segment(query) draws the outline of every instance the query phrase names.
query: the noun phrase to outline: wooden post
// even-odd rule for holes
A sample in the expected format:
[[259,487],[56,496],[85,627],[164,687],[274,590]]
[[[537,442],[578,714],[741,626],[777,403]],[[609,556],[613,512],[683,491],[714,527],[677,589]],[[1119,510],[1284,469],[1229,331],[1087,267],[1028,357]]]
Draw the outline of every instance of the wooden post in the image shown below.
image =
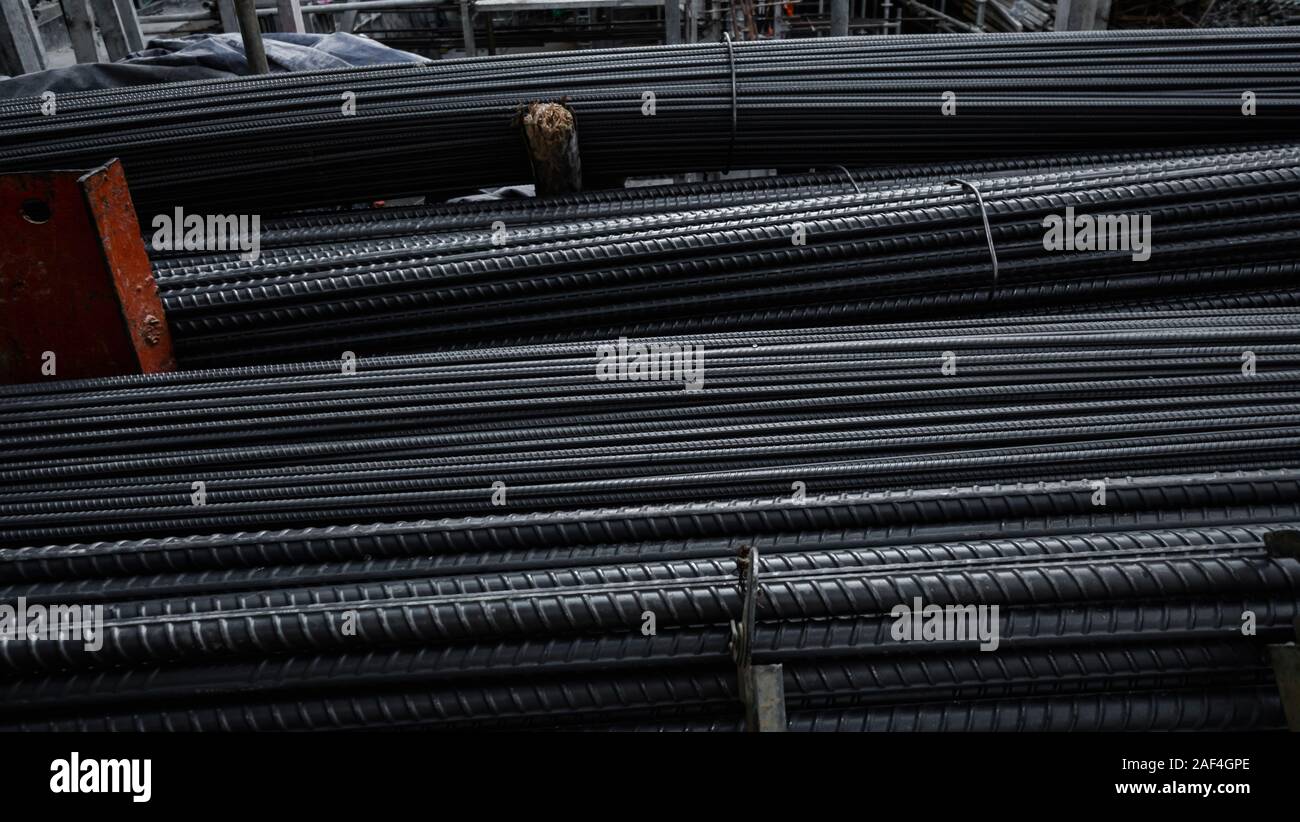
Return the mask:
[[665,35],[664,42],[669,45],[681,43],[681,36],[682,32],[680,0],[664,0],[664,15]]
[[98,63],[99,57],[90,9],[87,0],[60,0],[62,13],[77,63]]
[[524,138],[532,163],[537,196],[549,196],[582,190],[582,172],[574,114],[565,106],[558,103],[533,103],[528,106],[522,121]]
[[131,52],[137,52],[144,49],[144,39],[133,0],[115,0],[119,18],[128,47]]
[[[1293,732],[1300,732],[1300,648],[1293,644],[1274,644],[1269,646],[1270,658],[1275,673],[1284,712],[1289,730]],[[1300,624],[1296,628],[1300,632]]]
[[122,25],[115,0],[90,0],[95,23],[101,34],[109,60],[114,61],[122,59],[128,55],[131,50]]
[[223,33],[239,33],[238,18],[235,9],[235,0],[218,0],[218,9]]
[[472,2],[468,0],[460,0],[459,4],[464,48],[467,57],[472,57],[478,55],[474,39],[474,12]]
[[305,33],[305,26],[299,0],[277,0],[276,6],[277,20],[277,30],[281,32]]
[[30,8],[26,0],[0,0],[0,64],[4,65],[6,72],[14,75],[42,71],[47,67],[45,50]]

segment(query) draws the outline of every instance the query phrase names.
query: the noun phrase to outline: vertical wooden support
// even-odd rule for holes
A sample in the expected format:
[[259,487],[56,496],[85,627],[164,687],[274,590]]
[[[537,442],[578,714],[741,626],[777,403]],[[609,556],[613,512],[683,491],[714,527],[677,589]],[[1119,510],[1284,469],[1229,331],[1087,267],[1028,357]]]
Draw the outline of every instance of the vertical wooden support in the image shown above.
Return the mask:
[[[1271,661],[1275,674],[1284,712],[1289,730],[1295,732],[1300,732],[1300,648],[1294,644],[1286,645],[1277,644],[1269,647]],[[1296,631],[1300,631],[1299,623]]]
[[299,0],[277,0],[276,6],[277,22],[277,30],[281,32],[305,33],[305,25]]
[[1064,31],[1069,30],[1069,19],[1074,0],[1057,0],[1053,28],[1057,31]]
[[831,0],[831,36],[847,36],[849,31],[849,4],[848,0]]
[[144,39],[133,0],[115,0],[119,18],[128,47],[131,52],[137,52],[144,49]]
[[22,382],[168,371],[174,368],[171,338],[121,164],[115,161],[89,172],[70,171],[0,174],[0,235],[11,240],[0,245],[0,382]]
[[101,34],[109,60],[114,61],[122,59],[128,55],[131,50],[122,25],[115,0],[90,0],[95,23]]
[[474,38],[474,12],[472,0],[459,0],[459,5],[464,46],[466,56],[471,57],[478,55]]
[[524,113],[522,121],[524,139],[532,163],[537,196],[549,196],[582,190],[582,172],[574,114],[560,103],[534,103],[529,105]]
[[[1269,645],[1269,653],[1288,727],[1292,732],[1300,732],[1300,648],[1294,643]],[[1282,529],[1264,534],[1264,550],[1270,557],[1300,559],[1300,531]],[[1300,618],[1295,622],[1296,636],[1300,639]]]
[[680,0],[664,0],[664,19],[665,33],[664,42],[669,45],[681,43],[682,29],[681,11]]
[[754,665],[749,667],[748,674],[750,680],[747,686],[750,696],[747,705],[747,727],[751,730],[761,732],[784,732],[787,727],[784,690],[784,673],[782,664],[773,665]]
[[26,0],[0,0],[0,63],[6,72],[13,75],[42,71],[47,67],[45,50],[34,17]]
[[77,63],[98,63],[99,57],[91,14],[88,0],[60,0],[62,14]]
[[222,31],[225,33],[234,34],[239,32],[238,17],[235,10],[235,0],[218,0],[218,8]]

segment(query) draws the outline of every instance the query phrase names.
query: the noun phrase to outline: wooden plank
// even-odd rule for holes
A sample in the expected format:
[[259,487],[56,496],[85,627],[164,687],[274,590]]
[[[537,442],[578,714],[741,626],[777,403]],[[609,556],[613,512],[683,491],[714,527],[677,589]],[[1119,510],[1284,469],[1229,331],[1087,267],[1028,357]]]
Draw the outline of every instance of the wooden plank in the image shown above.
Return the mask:
[[0,59],[4,64],[5,72],[14,75],[44,70],[47,66],[45,50],[30,8],[25,0],[0,0]]
[[276,10],[277,30],[281,32],[305,33],[305,29],[301,7],[299,0],[277,0]]
[[471,57],[478,55],[474,37],[474,28],[475,4],[466,0],[460,0],[459,4],[464,48],[466,56]]
[[665,29],[664,43],[669,45],[682,43],[682,28],[681,11],[679,0],[663,0],[663,9]]
[[750,679],[747,689],[751,698],[747,706],[747,727],[752,731],[769,733],[774,732],[785,732],[787,728],[785,703],[783,666],[779,664],[751,665],[745,673]]
[[99,54],[88,0],[60,0],[62,13],[77,63],[93,63],[99,61]]
[[129,50],[135,53],[144,49],[144,41],[136,9],[132,0],[115,0],[119,17]]
[[218,8],[222,31],[225,33],[239,33],[238,18],[235,9],[235,4],[234,0],[218,0]]
[[95,23],[99,30],[110,61],[120,60],[127,56],[131,50],[122,25],[115,0],[90,0]]
[[1300,648],[1293,644],[1287,645],[1270,645],[1269,650],[1288,727],[1292,732],[1300,732]]

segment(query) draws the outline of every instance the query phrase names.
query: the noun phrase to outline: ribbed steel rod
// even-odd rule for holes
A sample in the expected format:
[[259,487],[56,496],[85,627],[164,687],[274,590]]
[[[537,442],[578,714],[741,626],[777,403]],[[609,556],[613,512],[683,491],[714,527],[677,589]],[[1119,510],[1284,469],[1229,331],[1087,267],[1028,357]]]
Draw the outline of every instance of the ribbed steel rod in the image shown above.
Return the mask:
[[[254,261],[229,253],[157,254],[155,272],[182,361],[188,365],[261,363],[294,358],[501,345],[521,342],[696,334],[730,330],[787,329],[898,317],[987,317],[1051,305],[1071,307],[1180,296],[1205,302],[1271,293],[1296,279],[1293,246],[1300,212],[1300,150],[1291,144],[1166,152],[1138,152],[972,163],[959,179],[982,192],[979,201],[953,182],[954,163],[825,175],[794,185],[780,176],[737,185],[632,189],[615,198],[604,193],[571,195],[556,205],[547,200],[339,212],[272,221]],[[1143,259],[1127,242],[1142,243],[1141,234],[1123,233],[1124,247],[1067,252],[1046,244],[1045,220],[1073,213],[1123,215],[1150,222]],[[990,242],[999,261],[994,282]]]
[[[680,45],[438,61],[427,65],[337,70],[62,94],[57,118],[41,117],[39,101],[15,100],[0,104],[0,166],[90,167],[114,155],[123,159],[136,202],[147,216],[175,208],[267,209],[469,189],[530,178],[516,119],[520,106],[539,100],[565,100],[578,118],[584,172],[599,177],[745,168],[808,167],[827,161],[855,165],[922,159],[958,159],[1087,148],[1099,143],[1132,148],[1291,136],[1300,107],[1300,87],[1291,71],[1300,49],[1295,28],[1227,30],[1117,31],[963,35],[916,35]],[[1255,116],[1242,116],[1244,90],[1257,95]],[[350,92],[356,109],[343,105]]]

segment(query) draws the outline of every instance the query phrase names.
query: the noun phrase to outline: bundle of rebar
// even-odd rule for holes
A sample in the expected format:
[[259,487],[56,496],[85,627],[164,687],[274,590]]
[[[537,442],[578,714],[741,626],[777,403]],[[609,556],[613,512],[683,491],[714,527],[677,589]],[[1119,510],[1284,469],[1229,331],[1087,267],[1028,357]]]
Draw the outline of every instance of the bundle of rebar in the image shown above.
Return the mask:
[[[1300,472],[1294,468],[1300,412],[1300,309],[1107,312],[524,346],[13,386],[0,390],[0,599],[36,606],[103,607],[102,631],[88,642],[34,638],[0,641],[0,727],[34,729],[615,728],[737,729],[744,716],[729,644],[743,604],[737,561],[758,551],[754,661],[783,664],[790,729],[1262,729],[1284,722],[1264,645],[1291,637],[1300,602],[1300,563],[1269,545],[1268,534],[1300,525]],[[996,634],[920,642],[899,633],[899,607],[986,608]],[[666,355],[656,370],[623,366]]]
[[[1294,251],[1300,207],[1298,29],[826,39],[527,55],[93,92],[0,105],[0,168],[90,166],[117,156],[127,167],[183,372],[0,386],[0,729],[146,730],[394,728],[738,729],[747,723],[738,666],[782,664],[787,727],[796,730],[1278,729],[1284,721],[1265,646],[1294,638],[1300,592],[1300,295]],[[814,168],[805,173],[494,202],[338,210],[333,204],[407,194],[447,194],[531,177],[517,122],[522,105],[561,101],[575,116],[588,181],[702,170]],[[196,250],[156,243],[153,219],[193,209],[267,215],[251,249]],[[81,637],[13,632],[30,608],[65,619],[86,613]]]
[[[786,538],[703,539],[446,555],[401,561],[363,558],[369,535],[352,532],[264,535],[263,544],[299,539],[332,544],[346,560],[319,564],[50,581],[19,586],[33,603],[93,602],[104,609],[103,633],[93,643],[11,642],[3,645],[0,726],[8,730],[293,730],[414,727],[632,727],[738,729],[742,710],[730,654],[728,620],[739,616],[736,551],[761,545],[754,659],[784,665],[789,727],[798,730],[1198,730],[1279,728],[1283,721],[1263,646],[1293,637],[1300,565],[1269,553],[1265,536],[1280,527],[1118,527],[1112,518],[1010,522],[1028,536],[987,540],[955,538],[951,530],[863,531],[806,532]],[[996,608],[997,647],[979,650],[979,639],[923,642],[898,637],[896,608],[928,603]],[[138,545],[96,545],[106,566]],[[1101,533],[1051,535],[1072,527]],[[406,533],[410,543],[434,528]]]
[[[185,534],[197,527],[210,530],[373,521],[416,515],[458,516],[495,512],[493,483],[503,483],[515,511],[784,495],[796,479],[819,492],[930,486],[940,481],[1001,482],[1088,476],[1145,469],[1230,470],[1286,466],[1295,438],[1294,380],[1300,371],[1299,310],[1263,309],[1218,316],[1214,311],[1049,316],[641,339],[465,351],[177,374],[130,379],[120,388],[72,383],[10,387],[0,392],[0,484],[0,545],[93,537]],[[206,482],[205,504],[194,505],[191,484]],[[665,352],[651,379],[651,349]]]
[[[266,221],[257,259],[243,260],[240,253],[156,253],[155,270],[180,359],[187,366],[254,364],[312,357],[634,336],[810,327],[904,317],[987,316],[1047,308],[1078,310],[1145,302],[1219,308],[1300,305],[1294,246],[1300,221],[1300,146],[1284,144],[947,163],[576,194],[555,198],[309,214]],[[1074,238],[1090,220],[1087,239]]]
[[144,223],[178,206],[248,213],[396,196],[448,193],[532,179],[517,120],[521,107],[533,102],[564,102],[575,113],[584,173],[594,184],[631,175],[758,168],[800,169],[830,161],[850,165],[1055,152],[1101,145],[1130,148],[1291,137],[1300,113],[1300,85],[1293,68],[1300,55],[1300,30],[1289,28],[1253,29],[925,35],[699,44],[447,60],[419,66],[375,67],[94,91],[0,103],[0,170],[90,167],[120,157]]

